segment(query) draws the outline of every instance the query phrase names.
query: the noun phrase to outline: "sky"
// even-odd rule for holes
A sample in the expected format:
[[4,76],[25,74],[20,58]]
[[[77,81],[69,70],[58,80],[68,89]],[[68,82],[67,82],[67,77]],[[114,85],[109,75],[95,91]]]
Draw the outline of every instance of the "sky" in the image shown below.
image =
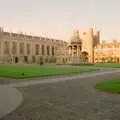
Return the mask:
[[93,26],[97,29],[101,31],[101,40],[111,40],[115,39],[120,40],[120,0],[0,0],[0,26],[4,27],[5,32],[6,31],[13,32],[22,32],[28,34],[40,36],[44,36],[63,40],[68,40],[72,34],[73,29],[79,29],[80,33],[85,32],[88,28]]

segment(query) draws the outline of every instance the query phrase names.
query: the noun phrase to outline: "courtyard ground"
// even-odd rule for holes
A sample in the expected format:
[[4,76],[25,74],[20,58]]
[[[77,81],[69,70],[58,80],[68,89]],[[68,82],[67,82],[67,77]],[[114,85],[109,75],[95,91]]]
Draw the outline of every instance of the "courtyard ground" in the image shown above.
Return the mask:
[[53,66],[53,67],[49,65],[43,66],[38,66],[22,65],[0,65],[0,77],[4,77],[19,78],[25,78],[36,77],[49,76],[56,75],[67,74],[76,73],[87,72],[94,71],[97,69],[93,68],[62,68]]
[[[91,74],[96,74],[93,76],[79,78],[76,76],[85,76],[85,73],[81,73],[81,75],[70,76],[75,78],[72,80],[65,81],[61,82],[57,82],[44,84],[32,85],[28,87],[25,87],[17,88],[23,95],[24,99],[23,102],[20,107],[19,107],[14,111],[8,115],[0,119],[1,120],[120,120],[120,94],[116,94],[104,92],[99,90],[96,90],[95,87],[96,83],[102,81],[119,78],[120,76],[119,72],[112,73],[108,74],[104,74],[105,71],[101,71],[102,75],[97,75],[97,70],[96,72]],[[87,73],[86,76],[89,74],[89,75],[92,73]],[[65,78],[63,77],[63,79],[67,79]]]

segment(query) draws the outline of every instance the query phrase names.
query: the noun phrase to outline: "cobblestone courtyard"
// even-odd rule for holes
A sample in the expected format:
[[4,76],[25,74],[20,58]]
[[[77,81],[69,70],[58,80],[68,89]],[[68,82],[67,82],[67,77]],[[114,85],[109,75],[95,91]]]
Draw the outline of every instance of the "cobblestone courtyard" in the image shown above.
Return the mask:
[[44,84],[34,85],[27,87],[18,88],[21,92],[23,94],[24,100],[21,106],[19,107],[14,111],[10,114],[0,119],[1,120],[120,120],[120,94],[117,94],[109,93],[97,90],[94,87],[96,83],[96,82],[110,79],[115,78],[119,78],[120,74],[118,73],[114,73],[107,75],[103,75],[85,78],[79,79],[75,79],[73,80],[54,83],[50,83]]

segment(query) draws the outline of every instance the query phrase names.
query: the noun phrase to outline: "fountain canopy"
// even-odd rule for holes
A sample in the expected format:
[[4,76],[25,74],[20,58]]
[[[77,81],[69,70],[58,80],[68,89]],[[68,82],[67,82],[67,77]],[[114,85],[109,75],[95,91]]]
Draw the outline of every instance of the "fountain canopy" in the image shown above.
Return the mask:
[[70,39],[69,45],[70,44],[81,44],[81,40],[79,35],[79,31],[77,30],[75,31],[73,31],[73,35]]

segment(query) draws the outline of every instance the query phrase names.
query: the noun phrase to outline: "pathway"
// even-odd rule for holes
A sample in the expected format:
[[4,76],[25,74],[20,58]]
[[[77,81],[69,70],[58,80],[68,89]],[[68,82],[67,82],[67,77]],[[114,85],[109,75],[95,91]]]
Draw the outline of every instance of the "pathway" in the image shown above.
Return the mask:
[[22,96],[20,92],[15,88],[10,87],[5,85],[0,85],[0,117],[1,117],[9,113],[15,109],[16,109],[17,105],[18,107],[22,101]]
[[[112,70],[111,69],[105,70],[101,69],[101,71],[92,72],[84,73],[73,75],[62,76],[58,78],[54,76],[55,77],[51,77],[51,79],[45,78],[42,80],[38,78],[35,78],[35,80],[29,80],[31,79],[18,83],[12,83],[8,85],[0,86],[0,90],[1,92],[2,89],[2,93],[0,92],[0,96],[2,94],[2,100],[0,97],[0,117],[7,114],[8,113],[14,109],[22,102],[21,94],[14,88],[17,87],[23,95],[24,99],[24,100],[20,107],[19,107],[14,111],[6,116],[0,119],[1,120],[8,120],[12,119],[19,120],[52,120],[85,120],[120,120],[120,95],[118,94],[109,94],[95,89],[94,86],[96,82],[120,77],[120,69],[116,69]],[[15,104],[10,105],[12,104],[11,103],[17,103]],[[1,110],[1,104],[3,108]],[[59,82],[57,81],[63,81],[61,82],[57,83]],[[49,83],[47,84],[42,84],[44,83]],[[6,113],[4,112],[8,109]],[[7,104],[2,104],[5,103]],[[9,106],[8,108],[6,107]]]

